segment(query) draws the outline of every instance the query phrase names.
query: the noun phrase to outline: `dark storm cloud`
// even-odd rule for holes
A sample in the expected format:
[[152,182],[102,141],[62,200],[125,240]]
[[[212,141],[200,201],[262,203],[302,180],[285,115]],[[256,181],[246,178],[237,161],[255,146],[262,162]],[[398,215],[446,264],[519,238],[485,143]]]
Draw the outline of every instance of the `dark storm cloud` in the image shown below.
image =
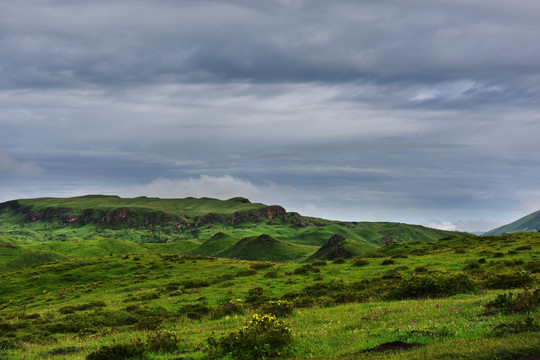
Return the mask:
[[540,5],[526,0],[512,1],[356,1],[282,0],[258,2],[243,0],[233,1],[101,0],[91,1],[23,0],[0,2],[0,177],[4,184],[0,200],[20,197],[108,192],[124,195],[187,196],[194,194],[254,195],[255,200],[277,203],[320,216],[364,220],[374,219],[428,223],[447,228],[455,226],[468,230],[498,221],[511,221],[523,212],[537,210],[540,142],[536,141],[540,128],[540,48],[536,43],[540,27]]

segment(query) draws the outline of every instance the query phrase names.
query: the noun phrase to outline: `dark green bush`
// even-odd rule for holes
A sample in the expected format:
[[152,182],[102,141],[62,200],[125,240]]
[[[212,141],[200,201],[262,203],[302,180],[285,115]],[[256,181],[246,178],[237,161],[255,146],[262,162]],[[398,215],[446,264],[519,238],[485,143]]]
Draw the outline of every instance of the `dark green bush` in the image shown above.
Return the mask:
[[208,306],[203,303],[198,303],[194,304],[190,304],[182,306],[178,311],[178,314],[184,316],[188,317],[189,319],[198,320],[202,318],[211,312],[211,310]]
[[346,262],[346,261],[347,260],[342,257],[337,257],[339,258],[335,258],[333,261],[334,264],[342,264]]
[[146,345],[147,349],[151,351],[172,352],[176,351],[178,348],[178,344],[180,340],[177,335],[176,331],[164,330],[158,330],[157,332],[149,334],[147,340]]
[[327,265],[327,264],[326,260],[322,260],[316,259],[317,260],[312,260],[310,263],[311,265],[316,266],[323,266]]
[[208,360],[224,358],[230,358],[242,360],[253,360],[273,358],[285,358],[292,343],[291,329],[273,315],[264,315],[260,316],[255,313],[250,321],[249,321],[241,328],[220,339],[216,339],[213,335],[207,339],[208,345]]
[[424,266],[419,266],[414,269],[414,272],[419,273],[423,273],[428,271],[428,269]]
[[103,301],[94,301],[96,302],[92,302],[79,305],[65,306],[58,309],[59,313],[66,314],[73,313],[77,311],[82,311],[97,308],[101,308],[106,307],[106,303]]
[[509,289],[522,287],[530,285],[535,280],[529,272],[522,270],[517,271],[507,272],[490,272],[484,280],[484,283],[487,288],[494,289]]
[[419,273],[415,273],[395,284],[390,290],[388,296],[392,299],[400,299],[422,297],[438,297],[449,296],[470,291],[475,288],[475,284],[466,274],[458,273],[433,272],[427,274]]
[[207,287],[211,285],[208,281],[200,279],[195,279],[193,280],[185,280],[180,283],[184,288],[185,289],[199,288],[203,287]]
[[277,278],[278,276],[278,274],[276,270],[271,270],[266,273],[265,273],[264,277],[269,278]]
[[500,311],[504,313],[521,312],[529,312],[533,310],[538,306],[540,306],[540,289],[536,289],[535,291],[527,290],[517,294],[513,293],[499,294],[496,299],[485,304],[485,307],[491,310]]
[[525,269],[530,272],[534,274],[536,274],[540,273],[540,260],[531,260],[525,265]]
[[273,266],[276,264],[266,261],[262,262],[257,262],[250,265],[250,268],[257,270],[260,269],[268,268]]
[[258,272],[255,269],[251,268],[250,269],[240,270],[236,273],[236,276],[240,277],[241,276],[249,276],[254,275]]
[[369,264],[370,263],[366,260],[360,257],[355,257],[352,262],[352,266],[364,266]]
[[142,358],[144,355],[146,350],[145,345],[140,339],[135,339],[128,343],[124,343],[109,345],[101,346],[98,350],[91,353],[86,356],[86,360],[118,360],[138,358]]
[[307,263],[309,264],[305,264],[300,267],[295,269],[293,273],[296,275],[306,275],[310,273],[311,272],[317,273],[320,272],[320,269],[316,267],[315,267],[311,264]]
[[390,265],[395,263],[395,261],[391,259],[386,259],[382,261],[381,265]]
[[212,318],[216,319],[224,316],[242,312],[244,311],[244,307],[241,301],[241,299],[230,299],[225,301],[218,307],[218,308],[214,310],[212,314]]
[[292,314],[294,307],[294,303],[290,301],[286,300],[279,300],[275,301],[269,301],[262,304],[259,308],[260,312],[265,314],[269,314],[277,316],[287,316]]
[[508,334],[512,334],[526,332],[536,332],[540,330],[540,326],[537,325],[532,317],[528,317],[523,321],[518,321],[511,323],[504,323],[497,326],[491,331],[494,336],[502,336]]
[[493,257],[496,258],[504,257],[504,253],[500,252],[495,252],[494,254],[493,252]]

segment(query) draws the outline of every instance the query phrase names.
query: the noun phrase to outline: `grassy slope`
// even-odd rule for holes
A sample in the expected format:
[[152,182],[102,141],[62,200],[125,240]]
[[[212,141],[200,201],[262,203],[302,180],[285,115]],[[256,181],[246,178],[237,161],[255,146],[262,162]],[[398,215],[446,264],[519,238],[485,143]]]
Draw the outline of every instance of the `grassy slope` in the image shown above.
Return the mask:
[[227,234],[222,232],[218,232],[212,236],[212,237],[201,244],[189,254],[196,255],[215,256],[230,247],[237,243],[240,239]]
[[184,216],[182,215],[197,216],[209,213],[232,214],[237,211],[257,210],[265,207],[266,205],[254,203],[255,204],[248,204],[238,201],[239,197],[223,201],[215,199],[207,198],[166,199],[156,198],[141,197],[133,198],[121,198],[117,196],[91,195],[68,198],[48,198],[26,199],[18,200],[22,206],[31,206],[37,210],[54,207],[61,208],[66,208],[72,210],[72,214],[80,214],[80,210],[87,209],[104,210],[108,211],[120,208],[138,209],[142,211],[157,212],[163,212],[173,215]]
[[[290,263],[275,264],[270,270],[276,270],[277,278],[265,277],[269,269],[263,269],[250,276],[237,276],[238,271],[250,269],[251,262],[221,259],[210,260],[178,259],[148,252],[129,256],[121,255],[74,258],[0,274],[0,323],[6,329],[13,328],[14,338],[4,337],[9,331],[0,332],[0,339],[16,347],[0,350],[0,359],[48,358],[51,351],[74,349],[75,353],[62,355],[62,359],[70,360],[82,358],[102,345],[145,338],[155,330],[140,330],[134,325],[121,325],[110,328],[87,329],[83,332],[56,332],[59,326],[75,315],[61,313],[60,308],[67,306],[78,306],[104,300],[106,306],[103,311],[113,314],[125,313],[128,306],[152,309],[164,308],[171,313],[161,323],[164,328],[176,331],[183,340],[175,353],[152,353],[152,359],[170,360],[180,358],[205,359],[205,340],[212,331],[224,335],[239,328],[250,316],[250,311],[217,319],[190,320],[177,313],[181,306],[200,303],[202,298],[212,309],[230,298],[246,299],[249,289],[260,286],[269,298],[278,298],[287,293],[301,291],[304,287],[322,283],[351,282],[378,277],[391,273],[406,277],[412,274],[417,267],[454,272],[465,271],[471,277],[519,270],[535,261],[540,261],[540,237],[536,234],[516,234],[497,237],[469,237],[429,243],[413,242],[381,248],[374,257],[367,258],[369,264],[361,267],[353,266],[351,261],[341,264],[328,263],[317,272],[296,276],[293,271],[301,265]],[[493,332],[498,325],[525,321],[528,316],[540,323],[540,308],[528,313],[479,315],[487,311],[483,305],[505,291],[496,290],[480,291],[483,286],[479,283],[475,290],[445,298],[427,298],[399,301],[385,301],[375,292],[361,303],[337,304],[331,307],[296,309],[290,317],[282,319],[291,326],[295,349],[291,358],[340,359],[493,359],[517,359],[530,354],[539,355],[538,332],[508,333],[494,337]],[[379,344],[397,340],[420,343],[425,345],[406,351],[384,353],[362,352]],[[183,289],[185,280],[209,282],[209,286]],[[476,269],[464,270],[466,266],[483,258],[487,260]],[[93,309],[74,313],[91,317],[100,316]],[[392,255],[395,264],[381,265],[382,261]],[[174,293],[175,287],[183,291],[180,295]],[[537,272],[535,286],[540,285]]]
[[485,233],[484,235],[488,236],[495,235],[499,235],[507,233],[512,233],[526,231],[531,231],[540,230],[540,211],[538,211],[517,220],[511,223],[492,230]]
[[298,245],[278,240],[268,235],[260,235],[260,236],[245,238],[237,242],[232,246],[216,255],[216,257],[235,258],[246,260],[284,261],[304,260],[318,248],[304,245]]

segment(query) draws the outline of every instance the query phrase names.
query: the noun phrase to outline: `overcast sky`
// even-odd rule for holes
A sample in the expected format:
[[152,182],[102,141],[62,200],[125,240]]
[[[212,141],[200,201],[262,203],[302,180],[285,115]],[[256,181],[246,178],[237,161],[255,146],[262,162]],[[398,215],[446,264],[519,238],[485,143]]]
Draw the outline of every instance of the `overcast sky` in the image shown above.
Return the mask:
[[466,231],[486,231],[540,209],[540,2],[529,0],[370,0],[310,0],[220,1],[190,0],[4,0],[0,2],[0,201],[45,196],[70,196],[99,193],[132,196],[250,198],[254,202],[276,204],[305,215],[344,220],[405,222]]

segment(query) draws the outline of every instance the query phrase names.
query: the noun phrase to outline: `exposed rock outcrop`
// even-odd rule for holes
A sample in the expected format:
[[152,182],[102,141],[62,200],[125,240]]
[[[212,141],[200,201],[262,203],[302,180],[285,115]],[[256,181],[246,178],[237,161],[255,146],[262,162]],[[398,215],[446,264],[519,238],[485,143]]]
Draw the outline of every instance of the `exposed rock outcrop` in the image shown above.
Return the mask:
[[354,257],[348,252],[344,248],[344,244],[346,240],[344,237],[338,234],[333,234],[326,243],[322,245],[317,252],[310,257],[310,259],[321,259],[332,260],[341,257],[346,259]]

